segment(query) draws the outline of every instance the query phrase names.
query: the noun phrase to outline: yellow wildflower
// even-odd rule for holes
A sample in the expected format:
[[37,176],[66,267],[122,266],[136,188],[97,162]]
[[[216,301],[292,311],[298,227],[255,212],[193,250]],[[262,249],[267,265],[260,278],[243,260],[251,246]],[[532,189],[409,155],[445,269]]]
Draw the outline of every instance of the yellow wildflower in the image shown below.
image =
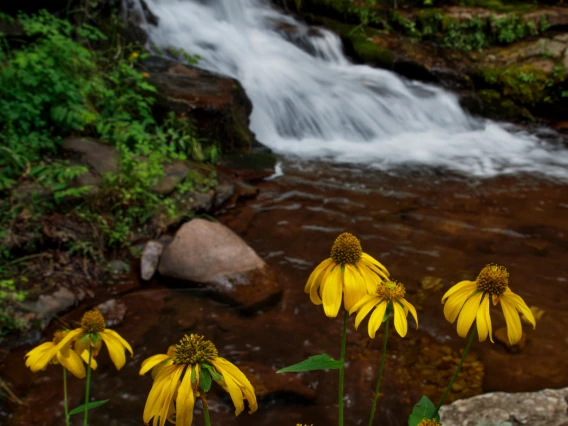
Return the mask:
[[445,303],[444,310],[445,318],[451,323],[458,319],[457,330],[459,337],[466,337],[473,321],[477,319],[477,326],[479,333],[479,341],[484,341],[488,335],[492,343],[492,327],[489,312],[490,305],[488,301],[492,300],[494,307],[500,302],[506,323],[508,338],[511,345],[515,344],[522,338],[522,327],[518,311],[524,315],[534,328],[536,324],[533,314],[521,297],[511,291],[508,286],[509,274],[505,267],[490,264],[482,269],[475,281],[462,281],[455,285],[446,292],[442,299],[442,303]]
[[415,320],[417,328],[418,325],[417,313],[413,305],[404,298],[406,293],[405,287],[399,283],[389,281],[385,283],[379,283],[372,294],[365,296],[350,309],[350,314],[359,311],[355,320],[355,328],[357,329],[363,319],[374,309],[375,309],[369,320],[368,327],[369,337],[374,338],[376,333],[383,321],[386,312],[389,307],[394,311],[394,322],[395,328],[401,337],[406,336],[408,327],[407,318],[409,310]]
[[[55,332],[52,341],[43,343],[30,351],[25,356],[26,360],[25,365],[30,368],[32,372],[37,372],[46,368],[49,363],[56,364],[60,364],[78,378],[85,378],[86,372],[81,359],[85,356],[80,356],[71,349],[71,341],[57,350],[58,345],[69,332],[68,330],[64,330]],[[93,359],[91,366],[96,370],[96,364]]]
[[329,258],[320,263],[314,270],[310,276],[305,287],[305,292],[310,294],[311,301],[317,305],[323,304],[325,314],[329,317],[336,317],[341,306],[341,302],[344,294],[344,308],[349,311],[363,297],[373,292],[378,282],[388,279],[389,273],[385,267],[371,256],[363,252],[359,239],[349,233],[341,233],[334,242]]
[[424,419],[416,426],[441,426],[441,425],[437,420],[433,419]]
[[141,73],[144,78],[148,78],[150,77],[150,73],[146,72],[143,72]]
[[119,371],[126,363],[125,350],[127,350],[133,355],[132,347],[117,333],[114,330],[106,329],[105,319],[99,311],[93,310],[85,313],[82,318],[81,323],[81,327],[71,331],[65,336],[57,346],[58,349],[68,344],[75,339],[74,349],[77,354],[88,354],[89,348],[93,348],[92,356],[96,357],[101,349],[103,341],[105,343],[112,361]]
[[[193,418],[193,410],[196,398],[209,389],[199,391],[200,375],[206,374],[228,392],[235,406],[235,414],[239,415],[244,409],[244,398],[249,402],[249,413],[255,412],[258,407],[253,387],[243,373],[234,365],[225,359],[218,356],[218,351],[211,341],[205,340],[203,336],[192,334],[185,335],[175,347],[170,347],[167,354],[154,355],[143,362],[140,371],[140,375],[158,368],[153,384],[144,409],[143,420],[147,425],[153,417],[153,425],[163,426],[167,420],[180,426],[191,426]],[[171,420],[175,413],[175,421]]]

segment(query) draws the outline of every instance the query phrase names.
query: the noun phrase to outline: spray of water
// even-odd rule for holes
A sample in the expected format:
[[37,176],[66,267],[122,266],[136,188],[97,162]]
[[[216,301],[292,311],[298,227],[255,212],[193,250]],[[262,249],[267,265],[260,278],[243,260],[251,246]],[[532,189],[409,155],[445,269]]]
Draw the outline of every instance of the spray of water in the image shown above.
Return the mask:
[[441,167],[467,174],[490,176],[504,173],[535,172],[558,178],[568,178],[568,151],[545,142],[535,136],[486,120],[471,117],[461,109],[456,95],[437,87],[405,80],[391,72],[352,63],[344,56],[340,39],[334,33],[321,29],[315,30],[280,12],[262,0],[146,0],[148,7],[159,20],[159,26],[143,24],[154,44],[161,47],[172,46],[203,57],[198,66],[239,79],[254,106],[250,124],[260,142],[280,153],[308,158],[323,158],[338,162],[361,163],[382,169],[416,166]]

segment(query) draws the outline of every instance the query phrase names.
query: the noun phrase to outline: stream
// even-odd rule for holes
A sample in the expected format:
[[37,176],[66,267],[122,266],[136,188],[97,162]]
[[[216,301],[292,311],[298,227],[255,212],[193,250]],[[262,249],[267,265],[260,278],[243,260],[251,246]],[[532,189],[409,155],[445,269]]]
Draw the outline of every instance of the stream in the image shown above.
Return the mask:
[[[213,425],[293,426],[299,424],[326,426],[337,423],[337,372],[274,375],[274,370],[323,352],[338,358],[342,318],[328,319],[302,290],[311,270],[328,255],[336,235],[346,230],[360,237],[364,251],[379,259],[397,280],[407,285],[407,299],[418,308],[419,330],[410,319],[407,337],[390,335],[376,424],[404,426],[412,406],[424,393],[437,402],[453,372],[465,342],[444,318],[440,298],[449,287],[462,279],[473,279],[485,264],[496,262],[509,268],[511,289],[529,304],[545,310],[535,330],[524,324],[527,345],[512,354],[502,343],[476,342],[448,402],[490,391],[520,392],[568,386],[567,286],[568,232],[568,151],[552,131],[529,132],[507,124],[471,117],[461,109],[455,95],[437,87],[405,80],[392,73],[352,63],[343,55],[339,38],[324,29],[314,30],[258,0],[225,0],[199,1],[147,0],[148,7],[159,19],[159,26],[145,25],[153,43],[159,46],[177,46],[202,57],[198,65],[239,79],[254,104],[251,126],[260,141],[278,154],[278,176],[259,182],[259,196],[222,210],[217,218],[240,235],[273,268],[284,291],[279,302],[247,315],[207,296],[199,288],[171,286],[163,279],[141,284],[136,273],[60,319],[67,323],[79,320],[84,309],[118,293],[128,309],[125,321],[114,328],[132,344],[135,355],[118,374],[103,350],[93,381],[92,396],[112,399],[107,405],[92,412],[91,425],[140,425],[152,378],[137,375],[141,362],[149,356],[164,352],[185,333],[199,333],[214,341],[221,355],[242,367],[249,377],[257,374],[265,379],[256,389],[261,397],[257,414],[234,417],[232,405],[224,393],[214,386],[209,399]],[[26,400],[25,406],[9,405],[0,414],[1,424],[53,426],[63,424],[60,369],[54,367],[35,375],[24,367],[23,357],[31,345],[15,349],[0,367],[2,379],[14,384],[13,391]],[[350,317],[348,334],[345,401],[347,426],[366,424],[379,362],[383,332],[372,341],[366,333],[365,321],[357,332]],[[70,380],[71,407],[81,404],[83,381]],[[505,326],[501,309],[491,309],[494,331]],[[196,407],[195,425],[203,424],[200,406]],[[48,337],[59,326],[54,323],[45,332]]]

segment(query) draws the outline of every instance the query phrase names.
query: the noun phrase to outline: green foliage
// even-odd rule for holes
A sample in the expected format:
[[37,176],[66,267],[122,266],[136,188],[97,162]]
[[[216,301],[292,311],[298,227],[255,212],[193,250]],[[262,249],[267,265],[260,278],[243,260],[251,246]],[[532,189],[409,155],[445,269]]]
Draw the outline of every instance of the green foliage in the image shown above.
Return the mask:
[[[146,57],[131,46],[122,46],[118,53],[113,49],[93,51],[89,46],[94,42],[104,47],[108,40],[100,31],[87,24],[74,26],[68,21],[56,18],[45,11],[32,16],[18,15],[25,35],[15,48],[0,34],[0,157],[0,192],[12,201],[0,204],[0,225],[12,220],[24,209],[17,202],[30,202],[10,196],[13,188],[20,182],[28,182],[45,189],[48,195],[24,207],[32,213],[47,214],[57,206],[64,212],[71,209],[80,217],[97,223],[109,246],[125,246],[132,231],[160,212],[174,213],[173,202],[153,192],[153,188],[163,176],[164,164],[174,159],[216,162],[220,154],[219,145],[197,137],[195,125],[191,119],[170,114],[163,123],[157,122],[152,113],[156,90],[147,80],[147,74],[137,70],[137,63]],[[97,195],[92,202],[77,206],[67,202],[85,195],[90,188],[78,188],[73,182],[88,169],[59,159],[62,140],[71,134],[95,137],[115,146],[120,155],[118,172],[104,176]],[[169,53],[194,64],[197,58],[180,49]],[[93,253],[92,247],[73,245],[77,253]]]
[[440,416],[436,411],[436,407],[434,404],[427,396],[423,395],[420,400],[413,408],[408,420],[408,426],[418,426],[423,419],[427,420],[434,419],[439,423],[440,421]]
[[[18,290],[14,279],[10,279],[8,280],[0,280],[0,340],[11,331],[24,329],[27,325],[27,322],[22,318],[15,315],[15,308],[24,301],[27,295],[27,292]],[[26,283],[27,279],[23,277],[19,279],[20,283]]]
[[341,368],[343,364],[342,361],[335,360],[325,353],[320,355],[312,356],[305,360],[301,362],[281,369],[277,371],[277,373],[292,372],[302,372],[318,370],[337,369]]

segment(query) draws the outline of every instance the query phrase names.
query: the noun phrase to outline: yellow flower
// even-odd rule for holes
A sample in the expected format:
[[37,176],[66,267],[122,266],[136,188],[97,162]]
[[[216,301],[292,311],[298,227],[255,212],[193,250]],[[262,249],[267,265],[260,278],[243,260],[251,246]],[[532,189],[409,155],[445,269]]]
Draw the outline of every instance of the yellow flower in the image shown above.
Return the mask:
[[143,72],[141,73],[144,78],[149,78],[150,76],[151,75],[147,72]]
[[[72,341],[58,349],[57,346],[69,332],[68,330],[56,331],[51,342],[46,342],[29,351],[25,356],[26,360],[25,365],[30,368],[32,372],[37,372],[46,368],[49,363],[56,364],[60,364],[78,378],[85,378],[86,372],[82,360],[85,356],[80,356],[70,348]],[[93,359],[91,366],[96,369],[96,364]],[[89,362],[88,359],[84,361]]]
[[509,342],[514,345],[522,338],[522,327],[518,311],[520,311],[535,328],[536,324],[533,314],[521,297],[512,292],[508,286],[509,274],[505,267],[490,264],[482,269],[475,281],[462,281],[455,285],[446,292],[442,299],[442,303],[445,303],[444,310],[445,318],[452,324],[458,317],[457,330],[459,337],[466,337],[473,321],[477,319],[477,326],[479,333],[479,341],[484,341],[488,335],[492,343],[492,327],[489,312],[491,298],[494,306],[500,302],[506,322]]
[[305,292],[310,294],[311,301],[317,305],[323,304],[325,314],[329,317],[336,317],[340,308],[343,295],[344,295],[344,308],[349,311],[363,297],[373,292],[378,282],[388,279],[389,273],[385,267],[371,256],[363,252],[360,242],[356,237],[349,233],[343,233],[338,236],[333,245],[330,257],[319,264],[314,270],[310,276],[305,287]]
[[75,352],[84,356],[88,359],[88,354],[89,348],[92,348],[92,356],[96,357],[101,349],[103,341],[105,343],[112,361],[119,371],[126,363],[125,350],[128,350],[132,356],[133,354],[131,346],[119,334],[112,330],[105,328],[105,319],[99,311],[93,310],[85,313],[82,318],[81,323],[81,327],[71,331],[57,344],[57,349],[69,344],[75,338],[74,348]]
[[[153,374],[157,370],[153,384],[144,409],[143,420],[147,425],[153,417],[153,425],[163,426],[167,420],[180,426],[191,426],[193,418],[193,410],[196,397],[199,397],[210,389],[200,389],[200,375],[207,376],[219,384],[224,390],[228,392],[235,406],[235,414],[239,415],[244,409],[244,398],[249,402],[249,413],[255,412],[258,407],[253,387],[243,373],[235,366],[224,358],[218,357],[218,351],[211,341],[205,340],[203,336],[192,334],[185,335],[175,347],[170,347],[167,354],[155,355],[143,361],[140,372],[140,376],[151,370]],[[175,421],[172,419],[175,413]]]
[[441,426],[441,425],[437,420],[433,419],[424,419],[416,426]]
[[140,56],[139,52],[135,52],[137,51],[133,52],[129,55],[129,60],[131,61],[136,60]]
[[409,310],[415,320],[417,329],[418,325],[417,313],[413,305],[408,302],[404,297],[406,292],[404,286],[399,283],[389,281],[377,285],[374,292],[364,297],[350,309],[350,314],[359,311],[355,320],[355,328],[357,329],[363,319],[375,308],[375,310],[369,319],[368,328],[369,337],[374,338],[376,333],[383,321],[385,314],[390,307],[394,312],[394,322],[395,328],[401,337],[406,336],[408,327],[407,318]]

